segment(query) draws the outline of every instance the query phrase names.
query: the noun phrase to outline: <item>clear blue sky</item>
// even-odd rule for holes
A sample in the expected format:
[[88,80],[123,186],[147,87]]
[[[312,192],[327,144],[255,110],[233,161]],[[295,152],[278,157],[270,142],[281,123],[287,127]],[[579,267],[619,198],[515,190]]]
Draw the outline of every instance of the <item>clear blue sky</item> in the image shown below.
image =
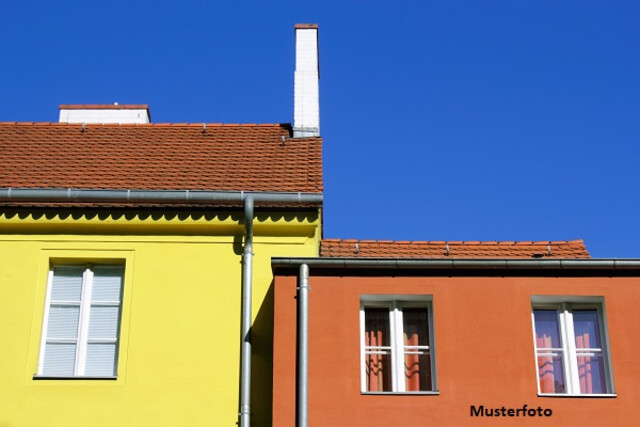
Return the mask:
[[294,22],[317,22],[320,26],[321,98],[321,132],[324,139],[325,237],[407,240],[561,240],[583,238],[594,257],[640,257],[640,4],[628,1],[553,1],[329,2],[190,2],[95,1],[5,2],[0,15],[0,121],[56,121],[59,103],[147,103],[154,122],[289,123],[293,118]]

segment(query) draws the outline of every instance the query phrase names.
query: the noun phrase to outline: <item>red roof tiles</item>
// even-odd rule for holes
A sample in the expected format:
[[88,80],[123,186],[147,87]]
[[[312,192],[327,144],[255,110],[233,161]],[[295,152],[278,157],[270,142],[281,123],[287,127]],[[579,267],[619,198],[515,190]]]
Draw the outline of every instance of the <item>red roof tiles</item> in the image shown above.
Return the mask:
[[591,258],[582,240],[529,242],[529,241],[513,242],[479,241],[469,242],[453,241],[449,242],[439,241],[423,241],[419,242],[399,241],[354,240],[349,239],[324,239],[321,243],[320,254],[324,257],[345,257],[402,258],[526,258],[539,257],[562,258]]
[[290,139],[290,126],[277,124],[261,125],[184,124],[93,125],[54,123],[30,123],[0,122],[0,188],[60,188],[95,189],[261,191],[322,193],[321,138]]

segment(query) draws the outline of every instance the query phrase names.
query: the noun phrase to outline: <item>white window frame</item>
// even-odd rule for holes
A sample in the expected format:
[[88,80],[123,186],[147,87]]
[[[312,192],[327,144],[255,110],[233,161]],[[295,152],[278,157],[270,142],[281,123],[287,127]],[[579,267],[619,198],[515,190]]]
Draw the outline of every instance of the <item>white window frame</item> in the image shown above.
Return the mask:
[[[361,393],[366,394],[437,394],[436,379],[432,303],[430,299],[414,298],[403,296],[392,298],[382,298],[378,296],[361,297],[360,312],[360,355],[361,377]],[[392,391],[367,391],[366,361],[365,357],[368,349],[365,345],[365,308],[389,308],[389,348],[391,355],[390,359]],[[408,350],[426,351],[430,356],[431,383],[429,390],[417,391],[406,391],[406,386],[403,380],[405,371],[404,360],[406,349],[403,340],[403,308],[421,308],[426,309],[429,335],[429,346],[413,346]]]
[[[540,396],[582,396],[587,397],[610,396],[615,395],[614,391],[611,361],[609,350],[609,343],[603,299],[585,297],[554,302],[544,297],[533,298],[531,314],[534,346],[534,354],[537,390]],[[577,357],[581,355],[591,355],[583,350],[577,349],[575,343],[575,335],[573,319],[573,310],[587,309],[596,310],[598,315],[598,324],[601,343],[602,348],[592,348],[591,353],[600,353],[603,359],[606,388],[606,393],[581,393],[578,363]],[[550,351],[562,352],[563,358],[563,371],[566,388],[566,393],[545,393],[541,391],[540,385],[538,359],[539,355],[536,338],[535,319],[534,310],[557,310],[560,333],[561,347]]]
[[[114,362],[114,371],[116,375],[98,378],[117,378],[117,371],[119,344],[119,325],[122,319],[122,310],[123,288],[121,292],[120,301],[100,301],[99,305],[117,305],[119,309],[118,330],[114,339],[105,338],[88,340],[89,324],[92,300],[94,267],[106,268],[111,267],[123,270],[122,278],[124,282],[124,264],[56,264],[50,266],[47,279],[47,285],[38,366],[36,377],[51,377],[44,374],[44,366],[46,347],[46,343],[68,343],[72,340],[60,339],[47,339],[48,328],[54,273],[55,267],[75,267],[84,268],[82,279],[77,340],[73,340],[76,344],[76,352],[73,376],[59,376],[65,378],[85,377],[87,347],[89,343],[107,343],[116,345],[116,356]],[[77,302],[56,301],[56,303],[73,305]]]

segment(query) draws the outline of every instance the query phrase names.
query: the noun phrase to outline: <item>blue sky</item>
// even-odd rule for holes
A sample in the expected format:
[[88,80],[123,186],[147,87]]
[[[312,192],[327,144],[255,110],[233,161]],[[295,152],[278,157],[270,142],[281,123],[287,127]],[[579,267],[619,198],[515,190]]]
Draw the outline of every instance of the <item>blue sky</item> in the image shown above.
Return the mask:
[[149,103],[153,122],[289,123],[293,118],[294,22],[315,22],[320,25],[321,131],[324,141],[325,205],[325,237],[407,240],[562,240],[583,238],[594,257],[640,257],[640,55],[639,6],[634,2],[554,1],[330,2],[174,2],[10,2],[4,5],[0,20],[0,121],[56,121],[59,103]]

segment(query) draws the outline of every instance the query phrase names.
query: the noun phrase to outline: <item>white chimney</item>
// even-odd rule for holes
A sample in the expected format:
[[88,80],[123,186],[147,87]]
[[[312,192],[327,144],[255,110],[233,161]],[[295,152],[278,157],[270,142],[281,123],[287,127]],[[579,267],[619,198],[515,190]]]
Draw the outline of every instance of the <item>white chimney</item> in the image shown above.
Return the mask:
[[116,103],[104,105],[60,105],[60,111],[59,122],[64,123],[108,124],[146,124],[151,122],[148,105],[119,105]]
[[294,118],[293,133],[294,137],[316,137],[320,135],[319,130],[319,70],[318,47],[318,24],[295,24],[296,44],[296,64],[294,80]]

